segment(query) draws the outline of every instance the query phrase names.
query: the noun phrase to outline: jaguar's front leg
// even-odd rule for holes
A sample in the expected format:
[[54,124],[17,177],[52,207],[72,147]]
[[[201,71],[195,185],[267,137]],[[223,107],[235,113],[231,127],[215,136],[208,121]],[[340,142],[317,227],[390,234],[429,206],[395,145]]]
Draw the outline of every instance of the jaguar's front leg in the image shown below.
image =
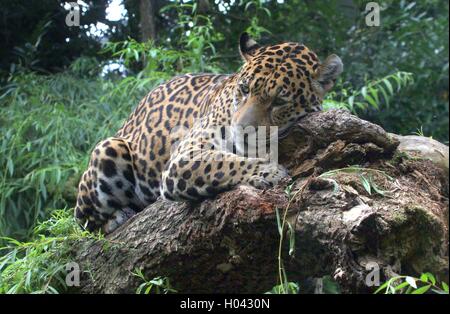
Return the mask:
[[170,159],[162,176],[161,194],[167,199],[172,200],[198,200],[217,195],[219,193],[228,190],[238,184],[246,184],[261,188],[271,187],[288,175],[284,167],[275,163],[269,163],[267,160],[259,158],[246,158],[228,152],[211,150],[203,151],[194,154],[192,148],[180,147],[174,155]]

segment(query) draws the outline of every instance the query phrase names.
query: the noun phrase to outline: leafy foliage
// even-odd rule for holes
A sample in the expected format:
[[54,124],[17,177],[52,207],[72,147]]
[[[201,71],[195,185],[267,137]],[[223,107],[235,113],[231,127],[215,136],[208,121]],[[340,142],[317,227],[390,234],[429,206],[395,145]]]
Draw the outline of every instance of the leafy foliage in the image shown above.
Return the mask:
[[376,176],[380,176],[390,181],[394,181],[394,179],[383,171],[378,169],[366,168],[355,165],[343,168],[335,169],[323,173],[318,177],[330,179],[334,185],[336,191],[338,188],[338,184],[335,180],[331,179],[334,176],[341,173],[346,174],[354,174],[358,176],[360,180],[361,184],[364,189],[369,195],[376,194],[383,196],[388,192],[379,187],[375,179]]
[[138,277],[143,281],[136,290],[136,294],[161,294],[176,293],[177,291],[171,287],[169,279],[166,277],[157,277],[150,280],[147,280],[141,269],[137,269],[133,274]]
[[[65,22],[67,11],[64,7],[64,1],[45,0],[37,1],[18,0],[12,1],[2,1],[2,9],[0,13],[2,24],[0,31],[0,37],[2,41],[2,48],[0,52],[0,82],[7,77],[9,73],[24,68],[43,73],[53,73],[61,71],[82,55],[99,58],[97,52],[101,46],[98,39],[87,31],[79,31],[90,29],[98,22],[117,28],[121,24],[105,19],[105,10],[108,4],[108,0],[97,0],[93,2],[85,1],[82,6],[80,22],[80,27],[68,27]],[[104,32],[110,34],[111,28]]]
[[300,290],[300,288],[298,284],[293,282],[287,282],[273,287],[270,291],[266,292],[266,294],[298,294]]
[[379,287],[375,292],[375,294],[379,293],[390,294],[423,294],[428,293],[445,294],[449,294],[449,289],[448,285],[444,282],[438,283],[434,275],[430,273],[423,273],[420,278],[416,278],[411,276],[396,276],[391,278]]
[[0,235],[24,239],[28,237],[37,220],[48,217],[49,209],[73,206],[79,177],[86,166],[92,146],[101,139],[112,135],[111,130],[118,129],[131,110],[151,86],[143,84],[138,88],[129,89],[127,94],[116,92],[123,84],[116,84],[112,81],[99,78],[91,79],[79,79],[76,73],[68,72],[50,76],[42,76],[31,73],[22,73],[12,76],[7,86],[3,88],[0,98],[0,166],[7,171],[0,172]]
[[350,86],[350,83],[338,85],[335,91],[329,93],[324,101],[324,108],[344,108],[356,113],[360,110],[373,109],[379,111],[382,105],[384,105],[389,109],[391,99],[398,95],[404,88],[411,86],[414,82],[412,73],[404,72],[400,71],[384,77],[380,79],[370,81],[360,88],[355,90]]
[[88,237],[100,239],[100,236],[96,236],[81,230],[75,221],[71,211],[65,209],[55,211],[50,219],[40,224],[34,229],[31,241],[23,242],[10,238],[2,239],[7,243],[0,250],[7,253],[0,257],[0,294],[5,293],[56,293],[67,291],[68,288],[65,282],[66,271],[65,267],[70,261],[70,251],[73,249],[72,244],[77,240]]

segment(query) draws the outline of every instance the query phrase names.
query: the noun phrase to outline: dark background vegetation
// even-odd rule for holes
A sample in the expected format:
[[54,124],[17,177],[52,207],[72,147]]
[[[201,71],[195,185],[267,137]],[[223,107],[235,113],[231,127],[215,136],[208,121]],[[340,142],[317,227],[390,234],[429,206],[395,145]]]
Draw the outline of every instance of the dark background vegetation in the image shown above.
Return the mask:
[[[230,72],[236,70],[240,63],[236,45],[239,34],[248,28],[264,42],[297,41],[305,43],[323,57],[334,51],[342,57],[346,66],[344,80],[358,86],[369,78],[376,78],[400,70],[413,73],[416,84],[397,99],[389,108],[374,112],[370,111],[362,113],[392,131],[405,134],[412,133],[422,128],[425,135],[433,136],[443,141],[448,141],[448,54],[448,1],[442,0],[407,1],[379,1],[382,7],[380,27],[366,27],[364,17],[365,1],[340,0],[332,1],[288,0],[278,2],[274,0],[260,1],[215,1],[201,0],[197,2],[196,14],[207,16],[212,26],[210,34],[213,38],[206,39],[214,44],[215,51],[206,49],[205,55],[213,55],[220,68]],[[184,50],[186,43],[183,38],[190,26],[180,24],[177,8],[161,11],[165,7],[176,2],[165,0],[123,0],[127,17],[118,21],[111,21],[106,18],[105,10],[109,4],[108,0],[84,1],[87,5],[82,7],[81,28],[67,27],[64,22],[67,12],[61,4],[65,1],[45,0],[23,1],[3,0],[0,15],[0,36],[2,43],[0,54],[0,70],[4,80],[18,65],[43,74],[62,72],[79,57],[93,57],[99,63],[109,61],[112,55],[98,54],[105,40],[115,42],[132,38],[141,41],[153,40],[158,44]],[[87,34],[86,28],[100,21],[110,27],[100,38]],[[205,19],[199,18],[198,25],[208,24]],[[190,8],[185,7],[186,14],[190,14]],[[131,67],[136,72],[140,67]],[[182,1],[188,4],[193,1]]]
[[[322,58],[336,52],[343,60],[346,69],[335,90],[326,100],[326,107],[343,107],[398,134],[419,134],[432,137],[448,144],[449,133],[448,106],[448,21],[449,5],[447,0],[424,0],[420,1],[388,0],[378,1],[381,7],[381,26],[369,28],[365,23],[365,8],[368,1],[354,0],[319,1],[313,0],[214,0],[183,1],[155,0],[114,0],[78,1],[81,5],[81,27],[68,27],[65,23],[67,12],[64,1],[46,0],[2,0],[0,14],[0,209],[0,235],[22,240],[33,239],[44,228],[48,234],[59,234],[75,228],[71,216],[79,176],[85,169],[90,151],[97,141],[113,134],[144,95],[155,85],[178,73],[193,72],[211,72],[230,73],[236,71],[242,62],[238,53],[237,44],[240,32],[247,31],[264,44],[286,41],[304,42]],[[107,9],[112,3],[123,5],[123,18],[108,20]],[[56,209],[65,209],[50,220],[34,229],[38,221],[45,221]],[[24,282],[12,289],[26,291]],[[20,266],[25,271],[29,266],[28,261]]]

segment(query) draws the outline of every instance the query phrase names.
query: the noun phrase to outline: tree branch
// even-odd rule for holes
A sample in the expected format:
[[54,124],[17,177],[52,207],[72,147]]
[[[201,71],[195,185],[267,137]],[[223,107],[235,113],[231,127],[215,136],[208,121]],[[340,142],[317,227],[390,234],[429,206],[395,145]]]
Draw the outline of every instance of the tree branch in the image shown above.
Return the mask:
[[[346,111],[333,110],[307,116],[280,147],[282,161],[297,179],[292,189],[296,191],[303,187],[303,192],[286,194],[286,181],[273,189],[263,191],[242,185],[213,199],[196,204],[180,203],[158,200],[102,241],[85,241],[76,246],[74,256],[83,271],[81,293],[133,293],[141,282],[131,272],[140,268],[148,279],[160,276],[168,277],[176,290],[186,293],[211,292],[225,292],[236,293],[269,291],[277,282],[279,235],[275,210],[287,211],[288,220],[295,233],[294,257],[288,255],[290,237],[284,236],[282,255],[289,281],[299,281],[305,293],[309,285],[313,290],[316,279],[328,275],[335,278],[345,292],[367,292],[375,290],[366,285],[366,277],[377,264],[382,278],[393,274],[430,271],[445,279],[448,275],[448,193],[444,191],[449,178],[442,170],[429,161],[399,157],[396,151],[399,141],[385,132],[382,128],[353,116]],[[324,176],[325,171],[349,166],[356,164],[375,170],[336,171]],[[370,194],[363,183],[362,176],[373,186]]]

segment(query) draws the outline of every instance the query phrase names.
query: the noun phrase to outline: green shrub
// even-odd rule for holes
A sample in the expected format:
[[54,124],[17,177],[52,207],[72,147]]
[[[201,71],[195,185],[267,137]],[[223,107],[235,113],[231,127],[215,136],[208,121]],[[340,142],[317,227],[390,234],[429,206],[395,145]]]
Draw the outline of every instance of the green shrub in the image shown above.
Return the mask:
[[100,238],[81,230],[75,221],[71,210],[63,209],[65,210],[55,210],[50,219],[39,224],[34,230],[30,240],[25,242],[18,241],[10,238],[3,238],[5,245],[0,248],[0,252],[6,252],[0,259],[0,294],[9,293],[60,293],[68,290],[65,280],[66,272],[66,264],[70,262],[70,253],[73,248],[73,243],[78,240],[88,237],[99,239]]
[[[118,129],[140,99],[152,87],[144,84],[136,88],[130,88],[127,94],[116,92],[122,85],[102,78],[81,78],[70,72],[47,76],[42,76],[31,73],[21,73],[12,77],[0,96],[0,167],[5,170],[0,172],[0,235],[22,239],[26,239],[37,221],[47,218],[52,208],[73,207],[78,180],[88,161],[90,149],[101,139],[113,135],[114,130]],[[136,83],[132,81],[129,85]]]
[[436,279],[434,275],[430,273],[422,273],[419,279],[411,276],[396,276],[391,278],[381,285],[375,292],[375,294],[379,293],[390,294],[423,294],[427,293],[444,294],[449,294],[449,288],[447,283],[443,282],[439,283]]

